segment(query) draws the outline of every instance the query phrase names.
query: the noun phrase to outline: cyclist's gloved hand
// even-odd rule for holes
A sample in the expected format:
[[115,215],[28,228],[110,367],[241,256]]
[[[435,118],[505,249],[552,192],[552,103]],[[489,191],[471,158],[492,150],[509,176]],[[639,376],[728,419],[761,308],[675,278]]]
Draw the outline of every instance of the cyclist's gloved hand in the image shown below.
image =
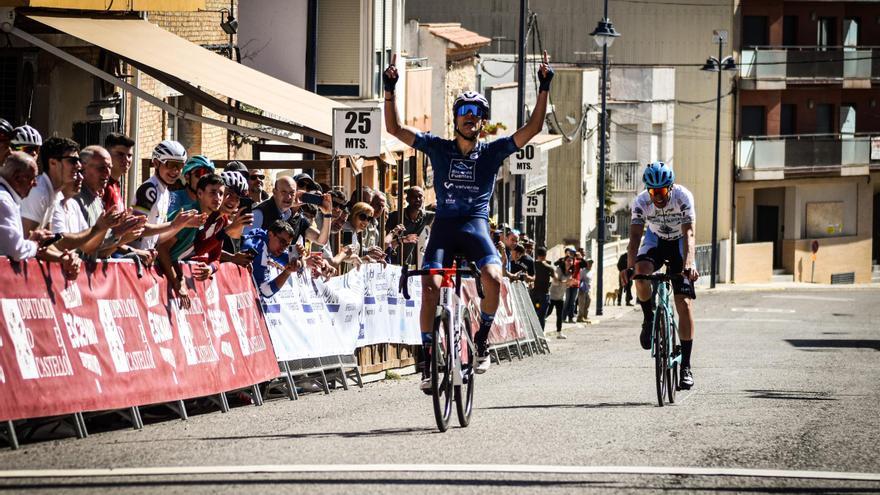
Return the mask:
[[549,65],[549,58],[545,49],[543,55],[543,61],[538,70],[539,91],[549,91],[552,79],[555,73]]
[[399,74],[397,69],[395,65],[396,59],[396,54],[393,54],[391,62],[384,72],[383,77],[384,88],[386,92],[394,93],[396,85],[399,79]]

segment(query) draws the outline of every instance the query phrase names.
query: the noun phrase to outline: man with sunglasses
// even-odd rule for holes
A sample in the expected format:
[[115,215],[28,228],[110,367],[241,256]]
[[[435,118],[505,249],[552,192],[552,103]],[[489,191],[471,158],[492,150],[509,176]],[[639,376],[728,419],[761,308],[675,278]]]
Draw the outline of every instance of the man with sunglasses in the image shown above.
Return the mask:
[[202,176],[214,173],[215,169],[215,165],[210,159],[203,155],[195,155],[187,159],[182,171],[184,179],[184,188],[174,191],[171,196],[169,211],[184,210],[189,210],[194,208],[199,203],[197,185]]
[[263,183],[266,177],[265,172],[260,169],[254,169],[249,171],[248,181],[249,191],[248,195],[251,201],[252,206],[260,203],[269,198],[269,194],[263,189]]
[[37,186],[21,201],[21,213],[23,229],[25,237],[29,236],[32,231],[39,228],[48,228],[51,219],[55,204],[64,198],[60,191],[65,184],[75,181],[77,172],[81,170],[79,155],[80,149],[79,144],[69,138],[51,137],[42,144],[42,153],[38,156],[42,172],[37,178]]
[[[621,276],[628,283],[634,273],[648,275],[667,265],[667,273],[684,275],[672,281],[676,310],[679,316],[679,332],[682,354],[680,389],[690,389],[694,383],[691,367],[691,354],[694,332],[694,324],[692,312],[693,301],[696,297],[693,284],[700,276],[695,267],[695,215],[693,194],[687,189],[674,183],[674,171],[663,162],[653,162],[646,167],[643,176],[646,189],[636,197],[632,207],[632,217],[627,255],[628,269],[621,272]],[[651,348],[651,328],[655,309],[650,282],[645,280],[635,280],[637,299],[642,308],[644,316],[639,344],[646,350]]]
[[[449,140],[402,125],[396,109],[395,86],[399,78],[394,58],[384,73],[385,95],[385,122],[387,131],[404,143],[428,155],[434,171],[434,187],[437,197],[437,212],[423,260],[423,268],[450,267],[454,255],[461,253],[481,270],[481,278],[485,296],[481,302],[480,326],[475,336],[477,355],[475,371],[483,374],[489,367],[488,336],[498,307],[502,272],[501,261],[489,234],[488,223],[489,205],[498,171],[506,158],[524,146],[542,130],[553,73],[545,50],[543,62],[538,70],[539,92],[536,103],[528,122],[510,136],[502,137],[491,142],[479,142],[480,132],[489,118],[489,102],[479,93],[467,91],[458,96],[453,103],[454,139]],[[439,299],[440,276],[424,276],[422,282],[421,331],[426,350],[430,348],[435,309]],[[425,370],[420,387],[424,390],[430,389],[430,377]]]
[[13,150],[17,151],[21,151],[32,156],[36,161],[38,158],[43,141],[40,133],[34,128],[28,125],[23,125],[14,129],[10,142]]

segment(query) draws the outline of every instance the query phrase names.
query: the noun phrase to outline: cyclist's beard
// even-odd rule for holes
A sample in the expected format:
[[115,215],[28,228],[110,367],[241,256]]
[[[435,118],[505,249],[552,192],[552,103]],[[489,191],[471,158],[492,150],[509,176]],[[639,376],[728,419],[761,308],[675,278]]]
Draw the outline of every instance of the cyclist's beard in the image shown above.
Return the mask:
[[456,134],[469,141],[473,142],[477,141],[480,132],[480,128],[475,126],[474,129],[473,134],[470,136],[467,135],[460,130],[456,124],[455,129]]

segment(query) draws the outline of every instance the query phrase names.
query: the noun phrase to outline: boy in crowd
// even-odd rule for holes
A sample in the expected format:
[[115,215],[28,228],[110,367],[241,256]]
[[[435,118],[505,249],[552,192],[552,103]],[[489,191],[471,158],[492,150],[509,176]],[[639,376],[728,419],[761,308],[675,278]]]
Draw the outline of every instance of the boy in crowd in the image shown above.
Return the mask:
[[182,172],[184,179],[184,188],[175,191],[171,193],[169,212],[180,210],[188,210],[193,209],[198,202],[197,185],[201,177],[214,173],[215,169],[214,163],[204,155],[196,155],[188,158],[185,162]]
[[278,219],[268,226],[268,230],[256,229],[249,232],[245,237],[242,244],[242,249],[254,253],[252,272],[256,285],[262,297],[270,297],[277,293],[286,282],[290,275],[302,267],[301,260],[292,256],[289,249],[294,239],[293,227],[285,221]]
[[114,205],[119,212],[125,209],[125,204],[123,199],[121,182],[130,169],[132,162],[134,141],[127,136],[121,133],[111,133],[106,136],[104,143],[104,147],[110,155],[112,164],[108,183],[102,198],[102,202],[105,210],[109,210]]

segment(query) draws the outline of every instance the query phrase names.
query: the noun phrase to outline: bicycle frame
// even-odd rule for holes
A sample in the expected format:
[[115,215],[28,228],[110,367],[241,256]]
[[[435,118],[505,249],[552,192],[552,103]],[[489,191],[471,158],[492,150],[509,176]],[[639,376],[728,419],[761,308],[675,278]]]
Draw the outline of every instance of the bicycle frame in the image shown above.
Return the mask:
[[[444,310],[448,311],[450,324],[448,330],[448,335],[444,336],[447,344],[446,349],[447,362],[452,362],[452,373],[453,385],[458,386],[463,384],[462,374],[461,341],[463,323],[462,318],[462,303],[460,297],[460,276],[456,276],[457,281],[453,281],[452,273],[444,272],[440,288],[440,296],[436,316],[441,316]],[[469,334],[466,338],[470,339]]]
[[[668,279],[661,281],[652,281],[653,291],[652,296],[657,302],[652,323],[652,329],[656,324],[656,320],[659,310],[662,306],[666,320],[666,325],[667,333],[666,338],[667,342],[672,342],[672,332],[677,332],[677,319],[673,317],[673,306],[670,302],[672,292],[671,287],[671,283]],[[676,363],[680,364],[682,355],[674,353],[674,349],[668,349],[667,360],[667,368],[672,368]],[[656,346],[654,340],[654,335],[652,331],[652,357],[656,357]]]

